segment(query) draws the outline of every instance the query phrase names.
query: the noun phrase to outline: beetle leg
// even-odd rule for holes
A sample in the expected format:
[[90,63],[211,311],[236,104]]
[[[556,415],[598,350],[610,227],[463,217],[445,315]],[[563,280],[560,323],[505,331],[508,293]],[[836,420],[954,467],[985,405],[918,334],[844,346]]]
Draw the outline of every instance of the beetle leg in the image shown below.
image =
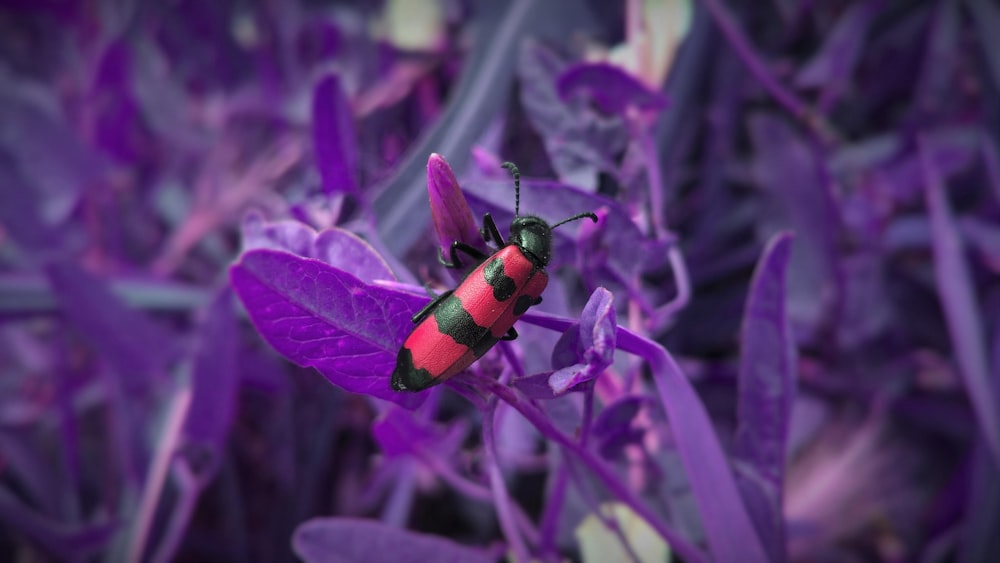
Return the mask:
[[439,262],[446,267],[457,269],[462,267],[462,263],[457,253],[460,251],[480,262],[486,259],[487,255],[479,250],[465,243],[458,241],[454,241],[450,248],[450,254],[451,262],[446,261],[440,248],[439,249]]
[[511,327],[504,336],[500,338],[500,340],[507,341],[515,340],[519,336],[515,329]]
[[411,318],[412,322],[416,324],[420,322],[428,316],[432,310],[444,300],[451,296],[454,290],[449,290],[438,295],[430,302]]
[[483,237],[486,242],[490,242],[491,240],[497,244],[497,248],[503,248],[506,244],[497,226],[490,213],[485,213],[483,220],[483,229],[482,231]]
[[536,298],[532,305],[535,306],[536,306],[542,303],[543,298],[540,296]]

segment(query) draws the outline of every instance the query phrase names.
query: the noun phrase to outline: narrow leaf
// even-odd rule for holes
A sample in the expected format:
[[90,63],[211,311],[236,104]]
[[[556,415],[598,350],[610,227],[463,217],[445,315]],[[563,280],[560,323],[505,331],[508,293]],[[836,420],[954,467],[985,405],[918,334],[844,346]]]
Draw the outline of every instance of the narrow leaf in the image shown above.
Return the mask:
[[349,104],[341,87],[339,77],[334,74],[322,79],[315,89],[312,108],[313,130],[313,139],[318,168],[322,177],[324,193],[355,193],[359,190],[356,175],[358,167],[357,139]]
[[771,561],[785,561],[785,535],[782,506],[785,460],[791,410],[795,392],[794,344],[790,332],[786,308],[786,275],[793,239],[789,233],[780,233],[770,240],[756,268],[747,299],[742,328],[737,429],[733,446],[734,464],[743,497]]
[[1000,412],[990,380],[982,326],[979,316],[974,287],[962,243],[951,212],[940,173],[929,153],[925,140],[921,139],[920,152],[925,178],[926,200],[933,235],[932,242],[936,287],[952,341],[952,346],[966,390],[985,441],[998,465],[1000,465]]
[[234,415],[238,381],[236,364],[237,356],[237,327],[231,291],[227,288],[220,292],[207,309],[196,340],[198,348],[195,352],[191,375],[192,397],[183,432],[188,440],[205,443],[217,449],[222,448]]
[[296,554],[307,563],[403,563],[429,561],[444,563],[482,563],[494,561],[497,557],[485,551],[464,546],[442,538],[398,529],[376,521],[350,518],[317,518],[305,522],[297,528],[292,539],[292,546]]

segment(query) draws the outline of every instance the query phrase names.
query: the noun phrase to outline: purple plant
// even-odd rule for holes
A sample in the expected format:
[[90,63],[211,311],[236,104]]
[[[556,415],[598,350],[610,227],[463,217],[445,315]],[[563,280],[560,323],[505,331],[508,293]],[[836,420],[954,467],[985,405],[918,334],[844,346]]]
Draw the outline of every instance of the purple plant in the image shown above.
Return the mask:
[[[986,561],[1000,550],[1000,38],[1000,8],[986,0],[907,2],[570,1],[454,2],[8,2],[0,8],[0,529],[2,559],[89,561],[500,561],[625,560],[742,561]],[[464,276],[436,260],[456,240],[491,254],[479,222],[488,211],[505,234],[515,214],[513,186],[502,161],[521,167],[520,211],[552,221],[589,211],[599,218],[557,228],[544,301],[517,322],[518,340],[500,343],[463,373],[421,393],[395,393],[388,382],[414,313]]]

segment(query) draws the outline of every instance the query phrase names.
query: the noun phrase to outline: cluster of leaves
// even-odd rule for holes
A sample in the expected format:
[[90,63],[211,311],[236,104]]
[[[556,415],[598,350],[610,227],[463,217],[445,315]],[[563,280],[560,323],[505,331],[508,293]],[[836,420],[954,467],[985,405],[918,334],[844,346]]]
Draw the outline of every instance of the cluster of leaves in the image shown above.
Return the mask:
[[[59,560],[371,560],[592,560],[686,560],[984,559],[1000,548],[1000,202],[1000,9],[987,0],[834,2],[596,1],[277,3],[95,1],[86,3],[11,1],[0,8],[0,489],[0,552],[8,558],[36,554]],[[519,340],[498,345],[465,373],[421,394],[392,392],[388,379],[413,314],[429,300],[423,285],[451,287],[462,277],[438,265],[436,254],[457,239],[488,252],[475,219],[487,211],[503,226],[514,218],[514,193],[502,159],[522,167],[521,211],[553,220],[592,210],[599,219],[558,228],[545,302],[522,317]]]

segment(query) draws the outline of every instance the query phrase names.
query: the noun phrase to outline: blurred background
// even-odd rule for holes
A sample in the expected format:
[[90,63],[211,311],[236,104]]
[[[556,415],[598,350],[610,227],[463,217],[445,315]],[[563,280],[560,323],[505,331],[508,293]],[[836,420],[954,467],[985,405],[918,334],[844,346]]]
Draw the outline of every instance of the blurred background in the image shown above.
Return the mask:
[[[796,233],[782,298],[795,347],[794,386],[772,389],[790,408],[778,425],[783,548],[772,556],[799,561],[987,561],[1000,552],[1000,40],[1000,5],[990,0],[783,0],[487,1],[5,0],[0,6],[0,559],[15,561],[292,561],[295,528],[315,516],[361,517],[475,546],[486,560],[505,553],[505,537],[489,503],[441,478],[442,466],[482,484],[477,412],[458,396],[441,391],[430,417],[449,437],[448,448],[429,456],[389,454],[371,428],[389,412],[377,399],[348,393],[277,355],[256,333],[229,289],[228,267],[239,257],[244,217],[352,230],[383,255],[402,281],[453,283],[437,269],[426,190],[428,156],[439,152],[452,165],[463,188],[507,180],[498,162],[514,160],[525,178],[546,179],[614,202],[652,253],[623,268],[612,256],[637,240],[580,238],[562,266],[572,279],[550,290],[556,311],[575,317],[595,286],[615,291],[619,322],[665,345],[694,383],[727,450],[739,425],[740,329],[751,276],[769,236],[786,229]],[[555,460],[524,420],[509,417],[499,439],[509,493],[535,522],[545,514]],[[636,442],[632,454],[606,456],[621,474],[664,480],[664,517],[696,546],[705,540],[670,443]],[[589,511],[586,499],[560,507],[552,538],[537,541],[539,558],[588,557],[573,532]],[[666,424],[659,409],[644,406],[631,425],[650,436]],[[630,395],[651,394],[640,362],[608,371],[637,374]],[[587,70],[616,68],[612,82],[587,75]]]

